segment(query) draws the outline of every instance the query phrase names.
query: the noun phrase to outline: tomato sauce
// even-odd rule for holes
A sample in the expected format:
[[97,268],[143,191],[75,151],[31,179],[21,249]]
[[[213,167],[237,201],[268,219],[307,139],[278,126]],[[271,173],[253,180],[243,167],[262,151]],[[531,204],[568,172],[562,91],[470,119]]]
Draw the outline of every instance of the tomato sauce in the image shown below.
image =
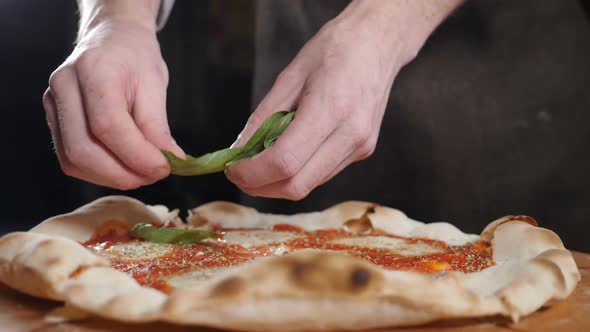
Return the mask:
[[233,266],[243,263],[254,258],[256,256],[243,252],[239,252],[224,246],[220,246],[215,244],[211,245],[187,245],[180,244],[178,245],[173,245],[171,249],[161,256],[154,259],[112,259],[111,264],[113,268],[131,275],[136,281],[142,285],[155,288],[165,292],[171,291],[172,287],[168,285],[163,279],[176,275],[186,273],[191,271]]
[[90,240],[83,243],[84,246],[89,247],[96,247],[96,249],[107,249],[115,244],[127,242],[131,241],[132,239],[129,232],[131,229],[130,225],[117,220],[108,220],[96,228]]
[[[345,252],[351,255],[391,270],[405,270],[429,273],[434,273],[448,270],[461,271],[466,273],[477,272],[494,265],[491,244],[481,241],[463,246],[449,246],[445,242],[423,238],[407,238],[375,230],[359,235],[353,234],[343,229],[331,229],[312,231],[306,231],[299,227],[285,224],[272,226],[272,231],[291,232],[298,234],[297,238],[289,240],[283,243],[289,252],[305,249],[319,249]],[[197,244],[172,244],[167,252],[153,259],[135,259],[115,258],[110,260],[113,268],[131,275],[140,284],[168,293],[174,288],[165,281],[169,277],[195,271],[239,265],[257,257],[274,255],[272,249],[276,244],[246,248],[236,244],[224,243],[221,239],[217,241],[208,241]],[[358,237],[370,237],[373,236],[383,236],[402,240],[409,245],[414,244],[426,244],[441,252],[413,256],[405,256],[387,248],[377,248],[339,243],[334,240]],[[129,226],[115,221],[109,221],[97,229],[92,238],[83,245],[100,254],[114,245],[134,241],[140,241],[129,236]]]
[[422,238],[406,238],[381,232],[374,232],[356,237],[379,236],[385,236],[404,240],[408,244],[424,243],[441,250],[443,252],[414,256],[406,256],[396,253],[385,248],[375,248],[342,244],[331,242],[335,240],[348,238],[352,235],[342,230],[329,229],[306,233],[305,237],[289,241],[285,245],[293,250],[308,249],[317,249],[347,252],[353,256],[366,260],[373,264],[392,270],[410,270],[420,272],[432,273],[447,270],[461,271],[466,273],[479,271],[493,265],[490,245],[482,241],[464,246],[449,246],[442,241]]

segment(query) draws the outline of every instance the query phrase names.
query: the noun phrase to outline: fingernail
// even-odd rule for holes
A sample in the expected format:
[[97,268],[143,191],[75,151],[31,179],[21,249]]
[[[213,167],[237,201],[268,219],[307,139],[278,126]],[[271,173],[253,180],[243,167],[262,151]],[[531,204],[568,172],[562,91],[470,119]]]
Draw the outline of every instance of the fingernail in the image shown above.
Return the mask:
[[242,133],[240,133],[237,138],[234,142],[234,143],[231,144],[230,147],[231,148],[237,147],[241,145],[243,136]]
[[248,127],[248,123],[247,123],[241,132],[240,132],[235,141],[230,147],[230,148],[237,147],[241,146],[243,140],[244,134],[245,134]]
[[186,153],[183,150],[172,137],[171,141],[172,147],[172,152],[177,156],[181,158],[185,158],[186,157]]

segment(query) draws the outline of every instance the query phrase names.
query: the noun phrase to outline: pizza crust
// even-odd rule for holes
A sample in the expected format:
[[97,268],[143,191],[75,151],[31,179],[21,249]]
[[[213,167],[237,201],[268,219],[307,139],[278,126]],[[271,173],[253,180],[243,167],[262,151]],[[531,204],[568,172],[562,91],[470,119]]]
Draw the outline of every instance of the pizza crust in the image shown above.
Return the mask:
[[[573,291],[580,277],[572,256],[555,233],[511,216],[500,219],[487,226],[481,236],[493,244],[493,255],[496,265],[477,273],[445,272],[435,276],[406,271],[390,271],[341,253],[305,250],[278,257],[259,259],[240,268],[222,273],[194,287],[175,291],[169,296],[152,289],[140,286],[132,277],[110,268],[108,261],[91,253],[77,241],[88,241],[97,225],[109,219],[118,219],[132,225],[139,222],[159,224],[177,218],[178,211],[169,212],[165,207],[150,207],[136,200],[119,196],[111,196],[93,202],[71,213],[48,219],[28,232],[12,233],[0,238],[0,280],[11,287],[34,296],[58,300],[103,317],[132,322],[163,321],[244,330],[282,330],[341,329],[350,330],[391,326],[420,324],[440,319],[498,315],[508,316],[515,320],[538,309],[552,299],[563,299]],[[297,225],[309,230],[347,226],[362,231],[368,220],[373,227],[402,236],[423,236],[459,245],[477,240],[480,236],[465,234],[450,224],[442,223],[425,224],[408,218],[400,211],[364,202],[346,202],[323,211],[289,216],[265,214],[240,205],[224,202],[213,202],[191,210],[188,222],[196,226],[205,227],[218,225],[228,228],[268,227],[281,223]]]

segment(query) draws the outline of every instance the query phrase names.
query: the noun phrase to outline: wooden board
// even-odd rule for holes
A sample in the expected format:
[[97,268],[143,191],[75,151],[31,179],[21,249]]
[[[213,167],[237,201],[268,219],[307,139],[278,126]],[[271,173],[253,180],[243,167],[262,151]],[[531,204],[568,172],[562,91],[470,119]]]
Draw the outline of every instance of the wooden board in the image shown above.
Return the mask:
[[[435,331],[452,332],[483,331],[488,332],[511,331],[557,331],[561,332],[590,331],[590,254],[574,253],[575,258],[582,275],[582,279],[573,294],[565,301],[556,302],[519,322],[514,323],[498,318],[477,319],[435,323],[419,327],[390,329],[397,332],[431,332]],[[49,323],[44,320],[46,314],[59,307],[59,303],[41,300],[18,293],[0,284],[0,331],[13,332],[29,331],[42,332],[63,332],[67,331],[86,332],[101,332],[105,331],[124,332],[145,332],[160,331],[173,332],[196,331],[203,332],[216,330],[184,326],[179,326],[167,324],[125,324],[98,318],[89,318],[78,322],[58,323]]]

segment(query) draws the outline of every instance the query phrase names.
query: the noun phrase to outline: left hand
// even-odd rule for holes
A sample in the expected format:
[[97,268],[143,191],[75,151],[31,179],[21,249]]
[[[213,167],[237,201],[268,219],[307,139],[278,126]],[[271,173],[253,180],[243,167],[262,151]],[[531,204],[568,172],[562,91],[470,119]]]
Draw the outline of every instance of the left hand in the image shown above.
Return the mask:
[[414,58],[418,48],[408,41],[407,25],[402,18],[398,24],[392,25],[392,18],[374,6],[372,1],[355,1],[337,17],[328,23],[305,45],[295,58],[278,77],[270,91],[251,116],[245,128],[234,145],[241,146],[269,115],[275,111],[297,109],[294,121],[271,148],[252,158],[240,162],[226,171],[227,178],[249,195],[297,200],[304,198],[315,188],[329,180],[350,164],[369,157],[375,149],[382,120],[393,81],[401,67]]

